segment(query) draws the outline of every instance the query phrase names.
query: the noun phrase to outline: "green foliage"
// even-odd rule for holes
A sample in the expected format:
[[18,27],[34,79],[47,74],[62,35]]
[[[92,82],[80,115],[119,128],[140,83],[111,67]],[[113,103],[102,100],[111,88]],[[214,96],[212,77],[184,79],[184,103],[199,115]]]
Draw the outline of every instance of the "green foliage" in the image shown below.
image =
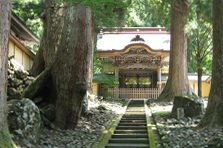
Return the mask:
[[211,1],[201,0],[193,0],[190,9],[189,22],[187,26],[188,42],[188,59],[189,63],[188,70],[190,72],[198,72],[199,68],[203,73],[210,74],[211,70],[212,56],[212,15],[211,17],[212,12]]
[[95,74],[93,80],[98,82],[104,85],[106,88],[110,88],[115,86],[116,85],[115,82],[115,76],[114,75],[102,74]]
[[17,14],[25,23],[39,38],[41,37],[43,30],[43,25],[41,20],[39,16],[43,11],[43,7],[41,1],[42,0],[12,0],[13,8],[13,12]]
[[168,28],[169,28],[170,22],[169,24],[170,15],[169,17],[170,11],[170,6],[171,0],[131,0],[131,2],[128,8],[128,12],[126,15],[126,22],[127,26],[147,26],[151,27],[164,26]]
[[90,7],[93,13],[95,22],[95,26],[96,32],[98,32],[100,28],[105,26],[108,27],[120,26],[124,26],[124,22],[123,24],[125,14],[129,3],[129,0],[121,0],[123,1],[117,0],[53,0],[57,3],[67,3],[70,5],[75,5],[79,4]]
[[101,59],[97,56],[95,55],[93,58],[93,72],[94,74],[98,74],[102,73],[103,66],[102,63]]
[[0,147],[3,148],[16,148],[16,147],[12,140],[8,130],[2,130],[4,131],[0,131]]
[[158,111],[160,112],[155,112],[154,111],[153,116],[160,116],[161,117],[166,116],[170,116],[171,114],[171,112],[169,111]]

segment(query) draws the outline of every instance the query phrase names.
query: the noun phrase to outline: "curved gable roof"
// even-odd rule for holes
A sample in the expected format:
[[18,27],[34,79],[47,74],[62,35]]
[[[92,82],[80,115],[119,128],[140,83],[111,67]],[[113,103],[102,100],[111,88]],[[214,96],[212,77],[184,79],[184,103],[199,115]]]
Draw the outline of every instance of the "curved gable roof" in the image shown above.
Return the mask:
[[[170,49],[170,33],[165,30],[165,28],[149,27],[125,27],[123,28],[118,30],[114,30],[114,29],[110,31],[109,30],[101,31],[99,35],[98,34],[97,46],[97,50],[100,51],[104,51],[121,50],[125,48],[127,46],[133,43],[143,43],[148,46],[153,50],[158,50],[169,51]],[[140,37],[145,41],[138,41],[132,42],[131,40],[137,36],[135,35],[140,35]]]

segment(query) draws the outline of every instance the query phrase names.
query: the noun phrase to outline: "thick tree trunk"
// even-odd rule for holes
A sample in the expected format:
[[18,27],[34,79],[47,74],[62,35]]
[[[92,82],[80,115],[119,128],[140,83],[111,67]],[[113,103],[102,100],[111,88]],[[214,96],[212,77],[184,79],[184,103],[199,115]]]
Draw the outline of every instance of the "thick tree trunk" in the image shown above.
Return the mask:
[[[90,9],[79,5],[75,6],[62,5],[58,7],[52,7],[51,0],[46,1],[46,3],[44,31],[41,47],[33,67],[32,72],[35,75],[41,72],[42,66],[46,69],[50,67],[50,76],[48,80],[41,78],[42,82],[50,82],[52,86],[47,87],[51,89],[49,92],[50,94],[54,93],[54,102],[56,106],[56,125],[63,129],[74,128],[77,124],[81,112],[82,106],[82,102],[89,86],[89,74],[92,62],[93,44],[93,28],[92,17]],[[37,91],[42,89],[37,87],[43,87],[42,83],[34,82],[32,88],[28,89],[27,88],[27,92],[33,88]],[[42,60],[44,66],[39,63],[38,59]],[[36,94],[31,94],[31,96],[36,96]],[[30,95],[25,92],[24,94]]]
[[42,43],[36,55],[35,56],[33,65],[29,72],[32,76],[38,76],[45,68],[45,63],[43,57],[43,47],[42,47],[43,45],[42,40],[41,44]]
[[201,97],[202,97],[202,72],[203,74],[202,69],[200,65],[202,64],[198,64],[198,71],[197,69],[198,75],[198,96]]
[[0,0],[0,46],[0,147],[5,147],[9,148],[13,147],[13,145],[9,132],[7,124],[7,102],[6,104],[7,96],[7,78],[8,58],[8,42],[10,30],[10,18],[11,4],[9,0]]
[[22,97],[27,98],[33,98],[38,97],[45,87],[44,87],[48,82],[50,78],[49,77],[51,76],[50,72],[52,67],[47,67],[44,71],[39,74],[36,78],[24,91],[22,95]]
[[204,118],[201,121],[200,126],[203,127],[223,127],[223,117],[222,119],[223,111],[223,76],[223,65],[222,67],[223,59],[223,28],[222,30],[223,22],[223,0],[213,0],[213,53],[212,70],[212,74],[211,89],[210,94],[208,100],[208,104]]
[[92,59],[91,55],[93,47],[92,33],[91,13],[89,9],[84,7],[79,6],[75,7],[67,8],[65,15],[64,25],[61,38],[62,40],[60,44],[55,64],[52,70],[53,81],[56,87],[57,94],[56,111],[56,122],[60,127],[69,128],[75,127],[79,118],[81,112],[82,106],[82,102],[88,88],[89,69]]
[[44,16],[43,21],[44,27],[43,38],[42,36],[40,47],[35,57],[33,65],[30,71],[33,76],[36,76],[40,74],[45,68],[54,63],[56,54],[57,54],[58,48],[59,43],[60,45],[62,30],[64,23],[64,17],[65,17],[64,13],[65,9],[66,9],[64,5],[58,6],[54,6],[53,2],[49,0],[46,0],[45,2],[45,6],[46,8],[44,12]]
[[187,19],[188,11],[188,0],[172,0],[171,9],[171,46],[170,55],[169,70],[169,74],[166,86],[161,94],[158,99],[160,101],[172,101],[176,95],[190,95],[191,93],[189,85],[189,83],[187,75],[187,39],[185,35],[185,27]]

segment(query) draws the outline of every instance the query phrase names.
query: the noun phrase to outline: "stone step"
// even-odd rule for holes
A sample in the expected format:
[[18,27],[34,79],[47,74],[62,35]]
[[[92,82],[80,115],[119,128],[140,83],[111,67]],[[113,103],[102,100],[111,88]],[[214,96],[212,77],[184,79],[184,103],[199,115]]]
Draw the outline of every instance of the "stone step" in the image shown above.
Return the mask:
[[147,130],[116,130],[115,129],[114,134],[131,134],[138,133],[147,134]]
[[134,117],[136,118],[122,118],[122,120],[145,120],[145,118],[138,118]]
[[146,115],[144,114],[137,114],[139,115],[133,114],[126,114],[121,117],[146,117]]
[[145,113],[145,110],[143,109],[136,109],[138,110],[129,109],[128,111],[127,109],[125,113],[137,113],[135,114],[141,113]]
[[104,147],[107,148],[149,148],[149,144],[128,144],[114,143],[110,143],[106,146]]
[[143,133],[130,133],[132,134],[127,133],[129,134],[114,134],[110,137],[115,138],[148,138],[148,134],[146,133],[141,134]]
[[146,119],[138,120],[125,119],[121,119],[120,122],[121,123],[127,123],[125,122],[130,123],[146,123]]
[[137,119],[131,118],[121,118],[121,120],[146,120],[146,118],[135,118]]
[[145,115],[134,115],[128,114],[130,115],[123,115],[122,118],[145,118],[147,116]]
[[138,122],[137,124],[137,122],[133,123],[135,122],[130,122],[122,123],[124,122],[119,122],[118,126],[146,126],[146,123],[145,122],[143,123]]
[[131,101],[128,106],[126,112],[122,117],[117,126],[108,143],[105,147],[106,148],[149,148],[149,141],[147,128],[147,124],[145,111],[144,104],[144,100],[131,100]]
[[137,116],[139,117],[135,116],[123,116],[122,119],[145,119],[147,117],[143,116]]
[[137,144],[135,143],[142,144],[149,144],[149,142],[148,138],[113,138],[109,140],[109,143],[126,143],[127,144],[134,143]]
[[147,127],[145,126],[117,126],[116,129],[128,129],[132,130],[137,129],[147,129]]
[[131,108],[127,108],[126,111],[127,112],[131,112],[135,111],[136,112],[140,112],[145,111],[145,108],[143,107],[129,107]]

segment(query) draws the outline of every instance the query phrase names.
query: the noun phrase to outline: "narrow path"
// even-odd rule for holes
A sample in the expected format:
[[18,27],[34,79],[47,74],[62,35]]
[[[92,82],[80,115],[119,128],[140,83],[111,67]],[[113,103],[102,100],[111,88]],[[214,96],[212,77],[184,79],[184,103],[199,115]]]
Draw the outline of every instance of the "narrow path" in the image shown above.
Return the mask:
[[131,100],[124,115],[122,117],[108,142],[108,144],[104,147],[107,148],[146,148],[150,147],[148,134],[147,127],[148,121],[146,117],[145,107],[144,102],[144,100]]

